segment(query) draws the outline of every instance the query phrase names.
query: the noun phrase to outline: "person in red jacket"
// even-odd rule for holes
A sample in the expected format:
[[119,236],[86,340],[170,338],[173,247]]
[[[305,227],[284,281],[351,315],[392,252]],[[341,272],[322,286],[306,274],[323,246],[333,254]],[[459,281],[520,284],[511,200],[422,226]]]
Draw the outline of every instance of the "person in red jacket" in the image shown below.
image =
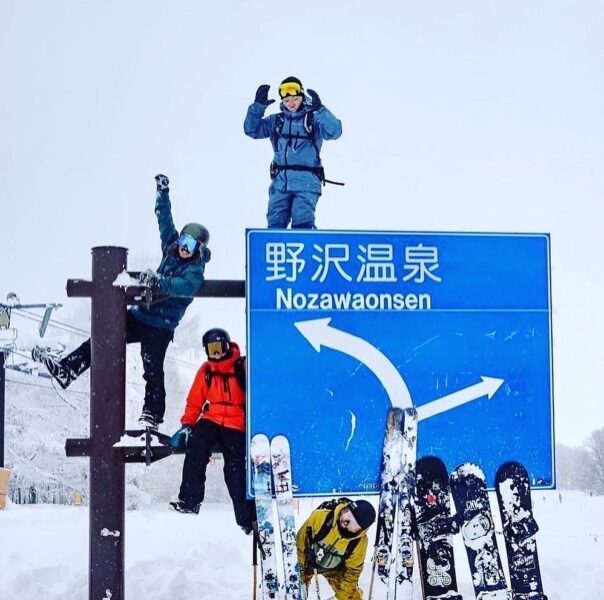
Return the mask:
[[210,459],[212,446],[218,445],[224,457],[224,477],[233,505],[236,522],[246,534],[251,534],[256,517],[254,502],[246,499],[245,482],[245,458],[246,454],[245,429],[245,358],[241,356],[239,345],[231,340],[225,329],[215,328],[207,331],[201,339],[208,358],[198,370],[187,398],[185,410],[181,419],[182,427],[171,437],[170,445],[176,449],[186,446],[186,451],[178,500],[169,504],[176,512],[197,514],[204,499],[206,474],[206,469]]

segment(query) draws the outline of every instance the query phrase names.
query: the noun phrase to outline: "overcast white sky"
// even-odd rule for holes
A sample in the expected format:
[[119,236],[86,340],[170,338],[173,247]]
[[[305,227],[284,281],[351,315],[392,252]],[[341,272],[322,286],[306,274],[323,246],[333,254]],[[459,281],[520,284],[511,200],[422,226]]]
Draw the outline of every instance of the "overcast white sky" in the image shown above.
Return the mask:
[[[279,81],[296,74],[343,121],[343,138],[324,145],[323,156],[329,178],[346,181],[346,188],[328,187],[317,208],[319,228],[386,230],[549,232],[552,240],[556,430],[558,441],[578,445],[591,430],[604,425],[604,401],[601,390],[604,322],[601,306],[604,288],[600,274],[604,140],[604,4],[599,0],[540,0],[405,2],[332,1],[278,2],[115,1],[91,2],[0,0],[0,188],[0,299],[13,289],[24,302],[67,301],[65,280],[90,275],[90,248],[98,244],[130,247],[132,256],[160,256],[153,206],[155,173],[170,175],[176,226],[195,219],[211,229],[213,258],[207,271],[208,279],[244,278],[244,228],[265,226],[270,143],[245,138],[241,122],[259,84],[270,83],[273,98]],[[201,301],[195,304],[207,327],[222,322],[243,338],[243,301],[209,302],[205,308]],[[130,268],[142,268],[150,265],[130,261]]]

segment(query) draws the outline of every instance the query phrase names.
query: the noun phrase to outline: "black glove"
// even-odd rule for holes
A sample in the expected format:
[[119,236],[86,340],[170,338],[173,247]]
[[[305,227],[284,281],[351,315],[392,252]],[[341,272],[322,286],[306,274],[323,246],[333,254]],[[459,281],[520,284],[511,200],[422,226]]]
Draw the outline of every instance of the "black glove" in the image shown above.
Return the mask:
[[161,276],[151,269],[148,269],[140,273],[139,278],[139,283],[144,286],[154,289],[158,289]]
[[168,177],[162,174],[159,174],[155,176],[156,185],[159,192],[170,189],[169,188],[169,181]]
[[272,99],[268,100],[268,92],[271,85],[265,84],[259,86],[256,92],[255,98],[255,102],[267,106],[276,101]]
[[175,450],[177,450],[183,447],[186,447],[192,428],[188,425],[184,425],[176,432],[172,435],[169,441],[169,445]]
[[311,89],[307,89],[307,92],[309,96],[310,96],[312,101],[311,106],[311,111],[315,111],[321,108],[322,104],[321,100],[319,96],[315,91]]

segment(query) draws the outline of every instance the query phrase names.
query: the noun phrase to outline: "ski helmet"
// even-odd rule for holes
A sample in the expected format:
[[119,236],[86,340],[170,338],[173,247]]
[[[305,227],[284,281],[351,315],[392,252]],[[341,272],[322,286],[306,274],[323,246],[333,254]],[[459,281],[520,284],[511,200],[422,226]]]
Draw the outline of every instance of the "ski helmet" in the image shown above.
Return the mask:
[[202,338],[202,343],[207,354],[210,360],[217,360],[212,357],[219,353],[220,358],[229,353],[231,340],[227,331],[220,328],[213,328],[206,331]]
[[296,77],[290,76],[282,81],[279,87],[279,94],[282,99],[288,96],[304,96],[304,89],[302,84],[300,80]]
[[181,232],[181,235],[186,234],[191,236],[195,239],[200,243],[201,247],[205,247],[209,243],[210,235],[208,229],[204,226],[198,223],[189,223],[184,226]]

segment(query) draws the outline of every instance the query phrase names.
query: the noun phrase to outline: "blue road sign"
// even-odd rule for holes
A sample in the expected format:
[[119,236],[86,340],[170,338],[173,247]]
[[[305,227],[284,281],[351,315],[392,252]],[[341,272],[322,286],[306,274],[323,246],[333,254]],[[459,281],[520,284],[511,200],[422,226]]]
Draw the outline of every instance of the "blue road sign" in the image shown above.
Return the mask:
[[248,406],[248,443],[254,433],[286,434],[292,447],[294,481],[298,495],[364,494],[377,492],[385,420],[389,406],[415,406],[419,416],[418,455],[437,454],[451,469],[464,461],[474,461],[484,469],[489,485],[493,485],[496,468],[505,461],[515,459],[526,465],[536,487],[554,488],[553,443],[553,399],[551,345],[550,244],[547,234],[426,233],[251,230],[247,232]]

